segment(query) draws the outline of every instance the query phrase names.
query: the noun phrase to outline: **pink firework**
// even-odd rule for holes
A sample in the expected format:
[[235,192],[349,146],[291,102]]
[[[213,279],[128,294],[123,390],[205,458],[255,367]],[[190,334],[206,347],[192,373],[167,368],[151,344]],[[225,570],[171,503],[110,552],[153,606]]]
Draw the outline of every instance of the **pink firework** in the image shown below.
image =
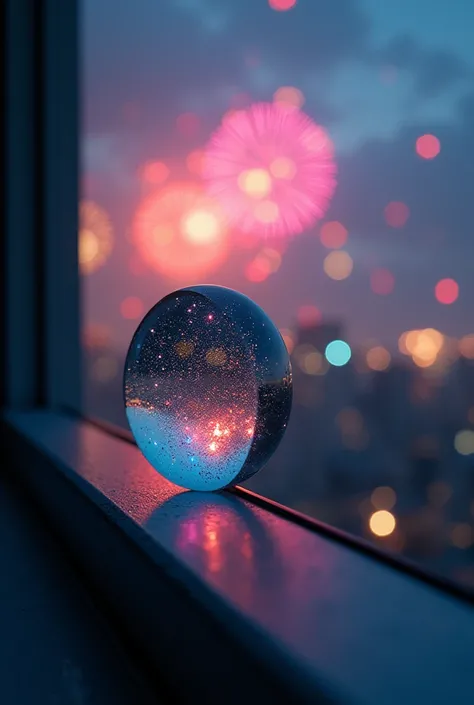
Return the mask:
[[302,232],[324,216],[336,185],[336,167],[332,142],[324,130],[299,109],[276,103],[261,103],[226,115],[221,125],[213,135],[207,148],[203,168],[203,175],[207,182],[210,195],[218,200],[231,223],[246,232],[253,231],[265,236],[290,236]]

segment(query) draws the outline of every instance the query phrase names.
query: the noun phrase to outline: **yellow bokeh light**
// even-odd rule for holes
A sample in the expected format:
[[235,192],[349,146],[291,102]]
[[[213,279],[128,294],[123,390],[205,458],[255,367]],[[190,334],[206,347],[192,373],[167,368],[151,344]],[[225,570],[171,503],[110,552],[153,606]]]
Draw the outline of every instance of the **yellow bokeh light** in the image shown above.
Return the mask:
[[341,281],[349,277],[353,269],[353,260],[347,252],[343,251],[333,251],[326,256],[323,266],[325,273],[333,280]]
[[376,509],[381,510],[388,510],[392,509],[396,502],[397,496],[395,492],[391,487],[386,486],[382,486],[377,488],[372,492],[371,499],[372,504]]
[[256,168],[244,171],[238,176],[238,185],[241,191],[242,191],[252,198],[259,199],[264,198],[270,194],[272,186],[272,182],[270,174],[264,169]]
[[382,371],[386,370],[389,366],[391,361],[391,356],[388,350],[382,346],[375,346],[367,351],[366,358],[367,365],[371,370],[378,371]]
[[327,367],[324,356],[317,351],[313,351],[308,353],[301,361],[301,366],[304,372],[309,375],[317,375],[322,374]]
[[297,169],[295,164],[293,160],[289,158],[285,157],[280,157],[273,160],[270,165],[269,169],[272,176],[277,179],[291,180],[295,177]]
[[439,331],[429,327],[428,329],[408,331],[400,336],[399,341],[399,348],[402,353],[411,355],[414,363],[419,367],[424,368],[432,366],[436,361],[441,350],[445,343],[445,336]]
[[80,229],[79,240],[79,262],[82,268],[92,263],[99,252],[99,240],[93,231],[87,228]]
[[90,274],[100,268],[108,258],[112,250],[113,244],[113,239],[112,226],[108,214],[102,208],[92,201],[81,201],[79,211],[79,218],[80,224],[78,238],[78,257],[81,273],[86,274]]
[[274,101],[287,107],[294,108],[302,108],[305,102],[305,98],[303,92],[297,88],[290,86],[284,86],[277,90],[274,95]]
[[458,432],[455,437],[454,442],[454,447],[458,453],[465,456],[469,455],[474,454],[474,431],[469,429],[465,429]]
[[220,227],[217,217],[212,213],[202,210],[197,210],[187,215],[182,222],[183,234],[187,240],[195,244],[200,244],[204,245],[214,243],[218,240]]
[[462,356],[468,359],[474,359],[474,334],[470,334],[463,337],[459,342],[459,351]]
[[371,515],[369,521],[369,527],[373,534],[379,537],[385,537],[393,533],[396,526],[396,520],[393,514],[386,510],[378,510]]

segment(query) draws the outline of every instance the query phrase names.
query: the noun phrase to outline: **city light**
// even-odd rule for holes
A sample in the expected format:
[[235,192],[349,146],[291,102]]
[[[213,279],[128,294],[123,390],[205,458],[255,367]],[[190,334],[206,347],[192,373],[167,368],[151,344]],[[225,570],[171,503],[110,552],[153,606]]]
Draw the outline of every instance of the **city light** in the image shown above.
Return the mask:
[[296,4],[297,0],[268,0],[271,8],[278,11],[286,11],[292,9]]
[[455,437],[454,442],[454,446],[457,452],[461,455],[465,456],[474,454],[474,431],[469,429],[465,429],[458,432]]
[[378,510],[371,515],[369,521],[369,527],[373,534],[379,537],[386,537],[394,532],[396,525],[396,520],[394,516],[390,511],[384,510]]
[[351,354],[352,354],[350,346],[344,341],[340,340],[335,340],[328,344],[325,351],[325,356],[327,360],[331,365],[339,367],[347,364],[351,358]]
[[464,357],[468,359],[474,359],[474,334],[469,334],[460,339],[458,345],[460,354]]
[[402,202],[390,202],[386,207],[384,213],[387,224],[394,228],[400,228],[405,225],[409,217],[410,212],[408,206]]
[[328,249],[340,249],[346,244],[348,235],[347,229],[338,221],[331,221],[323,224],[320,231],[320,238],[322,245]]
[[383,371],[387,369],[390,365],[391,361],[391,356],[388,350],[382,346],[375,346],[368,350],[366,354],[366,359],[367,365],[371,370],[376,371]]
[[370,277],[370,284],[372,291],[376,294],[383,296],[387,296],[393,292],[395,284],[395,276],[387,269],[383,268],[379,268],[372,271]]
[[348,278],[352,272],[353,268],[353,260],[347,252],[339,250],[337,251],[333,251],[328,254],[324,260],[323,267],[327,276],[336,281],[341,281]]
[[315,305],[311,304],[306,304],[299,307],[297,311],[297,319],[298,323],[301,328],[310,328],[315,326],[322,321],[322,313]]
[[440,150],[440,141],[435,135],[425,134],[417,139],[416,144],[416,151],[420,157],[425,159],[430,160],[434,158],[439,154]]
[[458,298],[459,294],[459,286],[455,280],[448,278],[440,280],[436,285],[435,290],[435,296],[439,303],[447,305],[453,304]]

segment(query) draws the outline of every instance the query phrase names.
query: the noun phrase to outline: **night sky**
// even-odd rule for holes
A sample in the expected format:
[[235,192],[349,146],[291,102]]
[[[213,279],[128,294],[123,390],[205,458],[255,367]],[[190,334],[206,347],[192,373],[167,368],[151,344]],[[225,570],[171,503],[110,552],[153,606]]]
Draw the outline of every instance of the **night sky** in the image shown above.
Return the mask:
[[[126,296],[140,297],[146,309],[171,290],[194,283],[216,283],[241,290],[259,303],[281,328],[293,326],[300,306],[315,304],[325,317],[342,320],[348,341],[356,345],[373,339],[395,350],[399,335],[408,328],[433,327],[455,337],[474,332],[472,316],[474,240],[474,46],[472,39],[474,4],[464,0],[449,4],[440,0],[300,0],[287,12],[276,12],[263,0],[87,0],[83,1],[83,193],[108,212],[114,233],[114,247],[105,265],[84,280],[84,321],[109,325],[115,345],[124,349],[138,321],[121,317],[120,304]],[[141,200],[148,193],[140,179],[140,167],[148,160],[161,160],[169,167],[172,181],[186,178],[186,155],[204,146],[224,115],[244,94],[250,102],[271,101],[280,86],[294,86],[305,94],[304,112],[327,130],[334,143],[338,172],[338,187],[324,219],[311,229],[290,239],[279,270],[260,283],[247,281],[244,267],[255,254],[234,246],[226,262],[206,276],[168,279],[149,268],[129,270],[134,251],[132,224]],[[323,262],[328,253],[318,238],[322,223],[339,220],[349,232],[346,250],[354,260],[353,274],[343,281],[334,281],[324,273]],[[459,298],[451,306],[438,303],[433,292],[437,281],[450,277],[459,283]],[[371,291],[370,276],[377,268],[389,269],[395,279],[394,291],[385,297]],[[437,136],[442,149],[435,159],[422,159],[415,151],[416,140],[425,133]],[[383,213],[389,202],[404,202],[410,211],[404,227],[389,227]],[[199,128],[191,136],[180,134],[175,118],[190,112],[199,117]]]

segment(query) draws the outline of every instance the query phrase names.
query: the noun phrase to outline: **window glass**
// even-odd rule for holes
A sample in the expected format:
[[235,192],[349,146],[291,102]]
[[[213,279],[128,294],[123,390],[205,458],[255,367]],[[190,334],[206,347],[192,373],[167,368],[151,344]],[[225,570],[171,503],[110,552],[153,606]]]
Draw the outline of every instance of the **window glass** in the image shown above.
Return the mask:
[[281,331],[293,361],[295,403],[287,434],[271,462],[248,485],[262,494],[409,557],[462,583],[474,586],[474,280],[472,273],[474,253],[474,84],[473,3],[420,0],[82,0],[82,183],[79,244],[83,289],[83,325],[86,413],[126,426],[122,398],[122,368],[129,341],[144,313],[166,293],[192,283],[219,283],[244,292],[264,308]]

